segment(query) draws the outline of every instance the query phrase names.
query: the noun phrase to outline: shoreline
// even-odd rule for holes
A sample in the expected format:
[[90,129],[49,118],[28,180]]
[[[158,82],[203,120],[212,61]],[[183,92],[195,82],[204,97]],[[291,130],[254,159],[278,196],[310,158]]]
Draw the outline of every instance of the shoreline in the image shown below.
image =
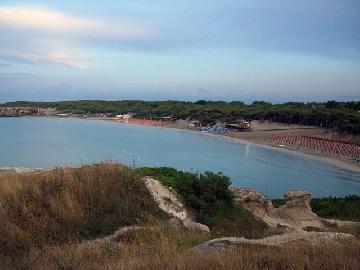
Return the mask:
[[349,170],[360,174],[360,165],[352,161],[328,156],[322,156],[316,153],[309,151],[301,151],[296,149],[292,149],[288,146],[281,147],[274,144],[268,143],[261,143],[257,141],[248,140],[244,138],[239,138],[224,134],[219,134],[207,132],[202,132],[194,129],[190,129],[176,127],[166,126],[157,126],[149,125],[154,127],[174,129],[191,132],[198,133],[205,136],[210,136],[241,143],[246,144],[250,144],[254,145],[268,149],[284,152],[296,155],[301,155],[305,157],[317,160],[323,162],[341,169]]
[[254,142],[249,140],[236,138],[229,136],[209,133],[205,133],[204,135],[211,136],[220,137],[218,138],[226,139],[237,142],[255,145],[261,147],[268,149],[284,152],[296,155],[301,155],[305,157],[320,161],[337,167],[341,169],[350,170],[357,173],[360,173],[360,166],[355,163],[351,161],[343,160],[343,159],[321,156],[319,154],[313,153],[309,151],[303,151],[292,149],[288,146],[281,147],[276,145],[262,144],[258,142]]
[[[263,142],[244,138],[240,138],[233,136],[233,132],[226,134],[220,134],[208,132],[202,132],[199,130],[192,128],[184,128],[176,126],[172,124],[158,125],[144,124],[130,123],[126,123],[131,125],[146,126],[158,128],[163,128],[174,129],[188,132],[192,132],[207,136],[211,136],[215,137],[245,144],[250,144],[254,145],[268,149],[284,152],[297,155],[301,155],[305,157],[320,161],[344,170],[349,170],[356,173],[360,173],[360,164],[347,159],[342,158],[333,156],[323,155],[310,150],[300,150],[290,146],[286,145],[282,147],[270,142],[263,140]],[[105,120],[103,119],[92,119],[95,120]],[[124,122],[119,124],[125,124]],[[249,131],[248,134],[252,134]],[[107,120],[113,122],[112,120]]]
[[[63,117],[55,116],[23,116],[27,118],[46,118],[69,119],[87,120],[107,122],[118,124],[145,126],[157,128],[161,128],[174,129],[182,131],[191,132],[207,136],[211,136],[245,144],[251,144],[268,149],[290,153],[290,154],[301,155],[304,157],[311,158],[328,164],[337,168],[351,171],[356,173],[360,173],[360,163],[356,163],[353,161],[343,158],[321,154],[311,150],[299,149],[287,145],[281,146],[270,142],[265,139],[265,136],[261,136],[257,138],[249,138],[249,136],[240,136],[243,135],[253,135],[257,131],[245,132],[234,132],[219,134],[218,133],[202,132],[197,129],[189,127],[181,127],[172,123],[168,123],[159,125],[132,123],[120,123],[108,118],[92,117],[83,118],[74,116]],[[296,128],[291,130],[311,130],[316,128]],[[273,132],[287,131],[290,129],[284,129],[282,130],[267,130]]]
[[[356,173],[360,173],[360,163],[356,163],[350,160],[338,157],[319,154],[314,151],[301,149],[301,150],[295,148],[287,145],[285,145],[282,147],[268,141],[264,140],[261,141],[257,140],[253,140],[244,138],[240,138],[233,136],[234,132],[220,134],[216,133],[206,132],[202,132],[194,128],[186,127],[180,127],[173,124],[168,123],[163,125],[141,124],[137,123],[122,123],[116,122],[111,119],[107,119],[97,118],[88,118],[83,120],[99,120],[113,122],[119,124],[125,124],[132,125],[153,127],[158,128],[163,128],[174,129],[182,131],[191,132],[207,136],[211,136],[215,137],[245,144],[250,144],[269,149],[288,153],[298,155],[320,161],[344,170],[349,170]],[[312,129],[308,127],[306,128],[297,128],[301,130]],[[247,132],[247,134],[251,134],[253,132]],[[284,129],[285,132],[288,129]],[[242,134],[237,132],[236,134]],[[275,130],[270,130],[273,132]]]

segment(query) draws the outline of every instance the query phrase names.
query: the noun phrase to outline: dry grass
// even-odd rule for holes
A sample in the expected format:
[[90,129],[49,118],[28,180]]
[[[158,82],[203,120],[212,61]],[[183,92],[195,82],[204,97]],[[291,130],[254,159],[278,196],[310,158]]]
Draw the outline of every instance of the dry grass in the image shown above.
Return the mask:
[[140,177],[125,167],[118,165],[100,164],[76,169],[57,169],[39,174],[4,177],[0,178],[0,253],[15,257],[27,252],[32,248],[39,248],[43,246],[90,238],[111,233],[120,226],[145,223],[153,216],[157,216],[160,212]]
[[59,246],[52,246],[42,250],[32,250],[27,257],[20,258],[16,262],[1,260],[4,268],[57,269],[147,269],[151,270],[174,269],[240,269],[255,270],[262,269],[295,270],[352,269],[359,269],[360,263],[360,242],[348,246],[337,244],[333,244],[314,247],[305,246],[289,247],[264,247],[248,246],[240,247],[235,250],[224,253],[202,255],[190,253],[189,248],[195,244],[204,240],[193,234],[171,232],[167,229],[149,230],[140,232],[133,236],[131,241],[127,241],[121,248],[104,244],[93,243],[73,244],[67,244]]

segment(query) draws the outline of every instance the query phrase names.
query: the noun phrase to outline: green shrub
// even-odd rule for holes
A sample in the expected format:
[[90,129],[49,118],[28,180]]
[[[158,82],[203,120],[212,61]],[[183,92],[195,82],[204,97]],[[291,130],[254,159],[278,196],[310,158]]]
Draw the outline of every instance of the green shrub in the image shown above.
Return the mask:
[[263,221],[256,218],[252,213],[247,210],[240,204],[235,203],[233,207],[229,208],[220,208],[226,206],[221,206],[215,214],[212,219],[212,235],[217,238],[220,237],[238,237],[255,238],[259,238],[263,237],[268,227]]
[[273,199],[272,202],[273,206],[277,208],[286,203],[286,200],[284,199]]
[[326,218],[334,218],[351,220],[356,221],[360,221],[360,196],[354,195],[350,195],[342,198],[338,197],[318,198],[313,199],[311,203],[312,210],[320,216]]
[[178,171],[176,169],[165,167],[154,168],[144,167],[135,170],[143,175],[154,177],[165,185],[173,188],[181,195],[186,206],[196,210],[198,221],[209,226],[214,232],[217,235],[227,236],[233,234],[233,236],[253,236],[262,234],[266,227],[264,223],[256,219],[253,214],[246,210],[240,205],[234,204],[233,195],[229,188],[231,184],[230,178],[220,173],[206,172],[202,174],[198,174]]

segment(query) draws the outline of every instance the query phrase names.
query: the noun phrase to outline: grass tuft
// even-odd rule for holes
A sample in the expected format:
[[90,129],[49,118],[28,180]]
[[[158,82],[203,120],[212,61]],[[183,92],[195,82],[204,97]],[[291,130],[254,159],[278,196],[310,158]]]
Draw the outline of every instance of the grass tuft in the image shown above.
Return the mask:
[[[63,243],[71,240],[88,239],[112,233],[121,226],[146,223],[149,218],[160,214],[157,205],[153,200],[140,176],[124,166],[107,164],[101,164],[73,169],[59,169],[34,175],[25,175],[0,178],[1,186],[8,187],[1,190],[0,205],[0,253],[16,255],[27,251],[34,247],[41,247],[45,245]],[[13,180],[17,185],[10,185]]]

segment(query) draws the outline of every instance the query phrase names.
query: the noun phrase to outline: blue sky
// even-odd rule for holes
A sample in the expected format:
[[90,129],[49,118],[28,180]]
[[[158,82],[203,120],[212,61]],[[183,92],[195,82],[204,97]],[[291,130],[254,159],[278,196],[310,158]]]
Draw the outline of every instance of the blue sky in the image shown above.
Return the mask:
[[360,15],[360,0],[318,0],[286,1],[264,0],[180,1],[150,0],[94,1],[0,1],[0,102],[15,100],[117,99],[134,99],[157,100],[171,99],[186,100],[208,99],[217,100],[243,100],[247,102],[258,99],[279,102],[294,100],[302,101],[323,100],[358,100],[360,96]]

